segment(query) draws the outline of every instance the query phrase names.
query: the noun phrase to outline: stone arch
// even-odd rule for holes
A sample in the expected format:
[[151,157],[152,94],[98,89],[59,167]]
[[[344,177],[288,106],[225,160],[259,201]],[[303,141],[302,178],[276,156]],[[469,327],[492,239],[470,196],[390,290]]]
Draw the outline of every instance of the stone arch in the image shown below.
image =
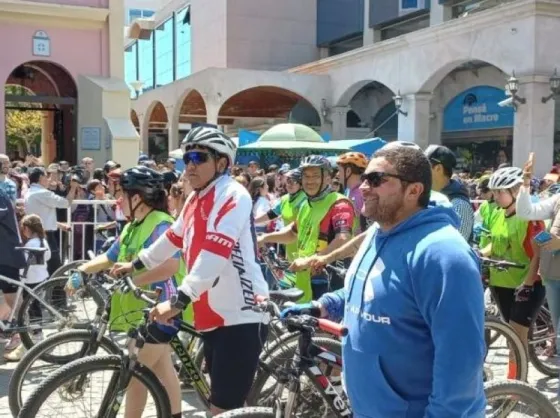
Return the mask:
[[130,116],[131,121],[138,133],[139,131],[140,133],[140,124],[138,116],[135,110],[133,109],[131,109]]
[[[41,155],[43,159],[43,163],[47,164],[55,160],[66,160],[73,164],[77,159],[77,99],[78,93],[77,84],[74,78],[67,69],[60,64],[47,60],[31,60],[16,66],[9,74],[4,82],[4,93],[7,97],[6,103],[12,107],[23,109],[27,107],[42,110],[42,120]],[[13,88],[5,89],[11,86],[20,86],[21,90]],[[32,96],[41,96],[40,101]]]
[[218,119],[218,124],[231,124],[237,119],[249,118],[270,119],[289,119],[292,110],[298,105],[312,109],[316,116],[315,120],[321,121],[321,114],[313,103],[295,91],[282,87],[267,85],[263,85],[248,88],[238,91],[234,94],[230,95],[222,104],[219,110]]
[[[506,74],[508,73],[491,59],[479,59],[472,57],[468,58],[464,58],[460,58],[442,63],[441,61],[437,61],[431,65],[428,62],[428,67],[425,72],[429,75],[421,80],[419,87],[417,91],[426,92],[431,92],[453,71],[460,67],[470,63],[482,62],[492,66]],[[504,86],[506,81],[504,78]],[[512,69],[516,67],[513,65]]]
[[195,89],[187,89],[180,97],[175,105],[174,120],[181,124],[201,122],[206,122],[207,109],[205,101],[201,93]]
[[161,101],[156,100],[149,105],[145,113],[141,131],[142,151],[149,154],[149,146],[150,130],[165,131],[167,128],[169,120],[166,109]]

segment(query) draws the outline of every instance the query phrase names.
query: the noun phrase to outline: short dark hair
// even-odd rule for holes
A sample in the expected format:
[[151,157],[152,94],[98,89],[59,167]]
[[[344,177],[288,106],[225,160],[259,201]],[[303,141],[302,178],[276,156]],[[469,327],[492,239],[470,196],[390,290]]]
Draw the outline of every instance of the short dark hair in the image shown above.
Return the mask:
[[421,150],[413,147],[402,147],[392,147],[382,148],[374,154],[373,158],[383,158],[393,165],[398,175],[410,182],[418,182],[422,184],[424,189],[418,200],[419,207],[427,207],[429,203],[432,185],[432,175],[430,162]]
[[45,176],[46,176],[46,172],[43,168],[39,167],[33,167],[28,176],[30,184],[38,183],[40,179],[40,177]]

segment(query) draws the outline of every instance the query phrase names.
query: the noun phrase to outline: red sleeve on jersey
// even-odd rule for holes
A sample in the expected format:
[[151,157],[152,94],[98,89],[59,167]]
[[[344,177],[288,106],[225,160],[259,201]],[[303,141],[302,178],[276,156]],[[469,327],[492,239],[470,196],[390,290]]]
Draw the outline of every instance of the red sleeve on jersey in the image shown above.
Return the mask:
[[532,241],[535,236],[546,229],[543,221],[529,221],[528,224],[526,236],[524,241],[523,246],[528,257],[532,259],[534,255],[532,245]]
[[352,232],[353,228],[354,221],[355,215],[354,207],[350,201],[344,199],[337,202],[332,206],[327,216],[329,217],[332,228],[335,234],[344,233],[348,233]]

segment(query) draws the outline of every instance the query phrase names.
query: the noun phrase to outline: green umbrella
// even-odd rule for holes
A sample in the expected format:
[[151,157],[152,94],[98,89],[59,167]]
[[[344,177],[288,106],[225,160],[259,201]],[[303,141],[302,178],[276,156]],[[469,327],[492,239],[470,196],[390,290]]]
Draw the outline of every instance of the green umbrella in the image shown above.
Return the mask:
[[336,141],[326,143],[316,131],[309,127],[301,124],[286,123],[275,125],[262,134],[256,142],[240,147],[240,150],[313,150],[347,151],[350,149],[345,145],[338,145]]

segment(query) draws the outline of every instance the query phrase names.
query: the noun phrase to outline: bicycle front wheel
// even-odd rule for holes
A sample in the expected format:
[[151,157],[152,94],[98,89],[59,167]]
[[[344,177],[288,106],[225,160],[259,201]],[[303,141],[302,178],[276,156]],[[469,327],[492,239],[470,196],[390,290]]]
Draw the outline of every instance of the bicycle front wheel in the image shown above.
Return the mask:
[[96,354],[104,355],[109,354],[119,354],[120,350],[118,346],[106,336],[101,337],[98,348],[94,351],[90,344],[92,333],[87,330],[69,330],[54,335],[36,345],[24,355],[13,372],[9,384],[8,396],[10,409],[14,417],[18,416],[20,410],[24,402],[31,393],[31,389],[34,380],[41,376],[48,375],[54,371],[61,365],[67,364],[78,359]]
[[524,382],[511,380],[506,381],[492,382],[485,386],[485,392],[487,400],[486,417],[499,418],[510,416],[548,418],[558,418],[558,413],[549,399],[535,388]]
[[245,407],[247,408],[242,408],[225,412],[216,416],[216,418],[274,418],[275,414],[272,408],[256,407]]
[[[46,378],[27,400],[21,410],[19,417],[47,417],[58,416],[78,418],[93,418],[118,415],[109,415],[114,411],[99,411],[105,397],[115,395],[116,387],[100,388],[104,382],[118,382],[118,375],[124,372],[122,358],[116,355],[99,357],[87,357],[68,364]],[[171,414],[171,408],[167,392],[153,372],[138,362],[132,371],[133,377],[146,387],[148,394],[148,403],[142,411],[142,417],[159,418],[169,418]],[[111,375],[108,379],[96,374],[108,371]],[[89,399],[85,399],[86,390],[93,394]],[[80,380],[79,390],[74,385]],[[124,410],[125,399],[120,409]],[[57,405],[53,404],[57,400],[59,401]]]

